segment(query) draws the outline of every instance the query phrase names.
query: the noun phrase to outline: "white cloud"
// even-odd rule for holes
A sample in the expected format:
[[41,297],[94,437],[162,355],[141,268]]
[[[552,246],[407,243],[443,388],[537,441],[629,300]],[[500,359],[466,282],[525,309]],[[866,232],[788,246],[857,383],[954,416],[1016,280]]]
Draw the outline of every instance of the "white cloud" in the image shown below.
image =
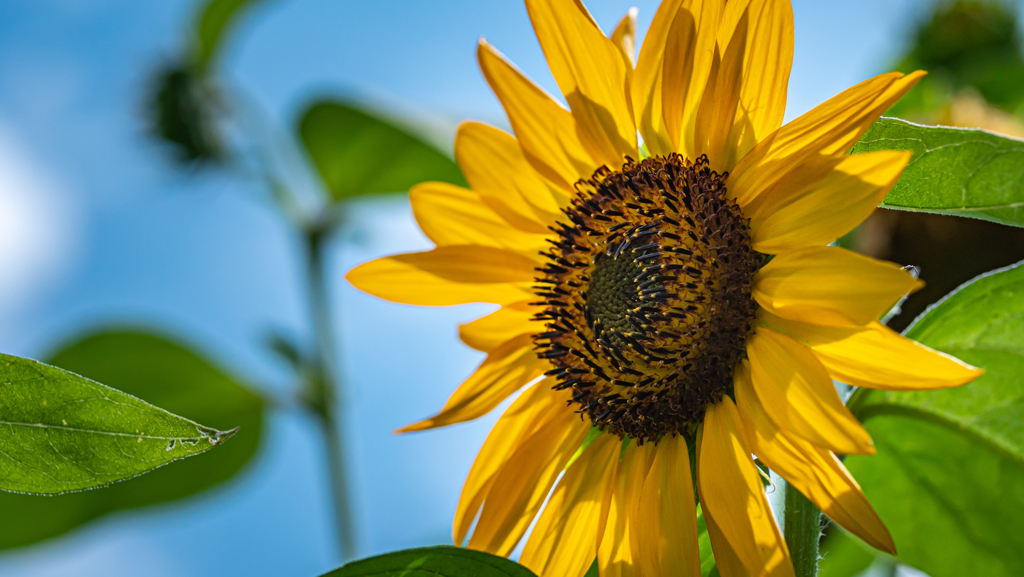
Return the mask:
[[32,158],[15,134],[0,122],[0,315],[6,316],[30,303],[40,290],[56,279],[70,261],[79,229],[72,197],[45,166]]

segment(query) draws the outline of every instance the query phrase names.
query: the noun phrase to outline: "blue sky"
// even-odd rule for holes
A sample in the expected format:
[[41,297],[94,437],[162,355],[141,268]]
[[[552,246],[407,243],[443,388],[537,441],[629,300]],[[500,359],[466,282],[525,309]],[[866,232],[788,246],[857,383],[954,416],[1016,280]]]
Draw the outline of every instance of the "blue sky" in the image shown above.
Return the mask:
[[[151,69],[175,55],[197,4],[191,0],[15,0],[0,4],[0,266],[0,351],[35,357],[77,332],[112,323],[152,326],[181,336],[262,388],[280,394],[288,390],[288,374],[263,351],[262,339],[271,327],[308,336],[298,241],[251,184],[216,173],[185,175],[171,168],[144,134],[141,100]],[[481,358],[458,342],[454,328],[487,308],[419,309],[382,302],[347,288],[341,277],[350,266],[380,255],[426,247],[404,200],[395,198],[356,206],[352,234],[332,246],[331,287],[343,333],[339,353],[352,391],[348,417],[362,555],[405,547],[445,542],[461,483],[493,418],[440,431],[396,438],[390,430],[435,411]],[[228,80],[288,131],[302,105],[314,96],[343,93],[395,111],[447,146],[459,119],[474,118],[505,126],[504,115],[475,66],[475,44],[484,35],[552,93],[557,93],[520,2],[377,0],[370,2],[315,0],[268,0],[245,24],[224,55]],[[337,565],[317,428],[299,415],[284,413],[272,417],[261,456],[241,477],[218,490],[173,506],[110,517],[55,541],[0,555],[0,575],[316,575]],[[787,115],[791,118],[883,68],[904,43],[906,27],[924,12],[924,0],[864,0],[855,3],[796,0],[796,52]],[[606,0],[587,2],[599,23],[610,29],[630,4]],[[642,31],[654,15],[655,1],[638,2]]]

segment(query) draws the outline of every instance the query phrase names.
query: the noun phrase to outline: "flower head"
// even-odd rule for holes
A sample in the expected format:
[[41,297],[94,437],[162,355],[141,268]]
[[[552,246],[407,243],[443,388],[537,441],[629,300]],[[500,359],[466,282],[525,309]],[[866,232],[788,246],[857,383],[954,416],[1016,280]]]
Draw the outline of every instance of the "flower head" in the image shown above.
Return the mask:
[[596,556],[602,575],[699,575],[698,501],[722,575],[792,575],[789,553],[771,514],[753,455],[796,487],[836,522],[881,550],[895,551],[890,535],[836,455],[872,454],[871,437],[843,404],[831,379],[861,387],[909,391],[958,386],[977,378],[978,370],[903,338],[875,320],[922,283],[899,267],[828,245],[865,219],[893,185],[911,156],[904,151],[846,155],[868,127],[923,76],[892,73],[866,80],[782,127],[793,48],[792,9],[788,0],[662,1],[634,66],[634,11],[606,38],[579,0],[525,0],[531,20],[568,109],[532,83],[484,40],[478,49],[480,67],[508,114],[515,136],[479,123],[464,123],[456,138],[456,156],[472,189],[437,183],[419,184],[410,194],[416,219],[437,249],[375,260],[348,273],[355,287],[390,300],[427,306],[482,302],[500,305],[498,311],[461,327],[462,340],[488,356],[435,417],[404,428],[411,432],[481,417],[519,389],[526,388],[495,425],[469,475],[455,516],[454,537],[461,545],[476,520],[468,546],[508,556],[537,519],[520,561],[543,576],[582,576]]

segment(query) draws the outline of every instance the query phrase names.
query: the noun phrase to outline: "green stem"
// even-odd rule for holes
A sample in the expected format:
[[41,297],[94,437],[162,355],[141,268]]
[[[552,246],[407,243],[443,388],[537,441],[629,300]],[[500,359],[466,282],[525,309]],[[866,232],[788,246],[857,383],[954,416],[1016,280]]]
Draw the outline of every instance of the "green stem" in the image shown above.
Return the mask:
[[335,369],[334,361],[337,350],[325,277],[325,256],[324,245],[328,232],[322,227],[313,225],[306,232],[308,286],[312,317],[318,346],[319,374],[311,388],[311,404],[321,421],[325,438],[337,532],[342,559],[349,560],[355,556],[355,542],[346,459],[345,430],[339,417],[344,414],[344,399],[340,380]]
[[818,571],[819,541],[821,534],[821,511],[793,486],[787,483],[785,490],[785,501],[784,524],[785,539],[790,552],[794,567],[796,577],[816,577]]

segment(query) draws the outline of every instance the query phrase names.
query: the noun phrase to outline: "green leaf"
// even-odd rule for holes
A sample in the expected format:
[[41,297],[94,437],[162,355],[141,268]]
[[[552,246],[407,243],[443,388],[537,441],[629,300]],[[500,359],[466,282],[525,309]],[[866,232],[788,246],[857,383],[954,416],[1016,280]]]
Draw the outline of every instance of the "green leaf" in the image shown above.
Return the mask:
[[1013,576],[1024,574],[1024,550],[1020,540],[1024,527],[1024,429],[1024,303],[1024,268],[1020,264],[978,277],[932,307],[907,332],[908,337],[986,369],[986,373],[972,384],[951,390],[903,393],[859,390],[849,405],[873,436],[878,452],[876,457],[850,457],[845,461],[893,534],[900,560],[937,577],[960,575]]
[[230,31],[231,25],[247,10],[258,4],[264,0],[210,0],[201,11],[196,27],[195,36],[195,54],[196,62],[200,70],[205,69],[215,56],[223,41]]
[[881,205],[887,208],[971,217],[1014,226],[1024,226],[1024,141],[997,135],[983,130],[924,126],[893,118],[882,118],[870,128],[852,152],[859,153],[883,150],[912,150],[914,155],[899,181]]
[[[115,484],[101,490],[72,493],[43,498],[35,496],[0,492],[0,506],[5,522],[0,524],[0,549],[22,546],[59,535],[110,512],[149,506],[190,496],[220,484],[238,474],[255,455],[260,439],[263,402],[229,376],[189,349],[167,339],[139,332],[118,331],[99,333],[76,342],[50,357],[50,363],[103,382],[173,412],[219,428],[242,426],[233,439],[216,450],[181,461],[129,481]],[[117,444],[135,454],[146,448],[157,459],[169,460],[209,448],[211,443],[204,440],[194,446],[178,443],[168,452],[169,440],[145,440],[140,444],[135,436]],[[67,377],[89,395],[98,390],[125,403],[121,408],[121,415],[128,408],[144,415],[165,414],[136,399],[76,377]],[[76,403],[82,412],[102,409],[104,403],[95,400],[88,403]],[[175,417],[186,431],[193,439],[197,434],[196,425]],[[53,409],[54,401],[46,399],[52,418],[75,422]],[[146,426],[147,437],[157,436],[158,429]],[[0,398],[0,405],[6,405],[10,396],[5,392]],[[103,415],[96,413],[82,417],[93,421]],[[106,424],[121,426],[124,422],[112,419]],[[136,427],[129,426],[133,436]]]
[[535,577],[534,573],[512,561],[486,553],[457,547],[443,546],[412,549],[395,552],[350,563],[322,577],[503,577]]
[[339,201],[363,194],[406,192],[417,183],[433,180],[465,185],[465,180],[453,160],[425,141],[382,119],[350,105],[340,102],[324,101],[313,104],[302,116],[298,128],[301,140],[334,200]]
[[222,432],[182,418],[118,391],[68,372],[28,359],[0,354],[0,425],[5,433],[0,439],[0,488],[9,491],[48,495],[99,487],[144,473],[174,460],[202,452],[229,438],[234,431]]

